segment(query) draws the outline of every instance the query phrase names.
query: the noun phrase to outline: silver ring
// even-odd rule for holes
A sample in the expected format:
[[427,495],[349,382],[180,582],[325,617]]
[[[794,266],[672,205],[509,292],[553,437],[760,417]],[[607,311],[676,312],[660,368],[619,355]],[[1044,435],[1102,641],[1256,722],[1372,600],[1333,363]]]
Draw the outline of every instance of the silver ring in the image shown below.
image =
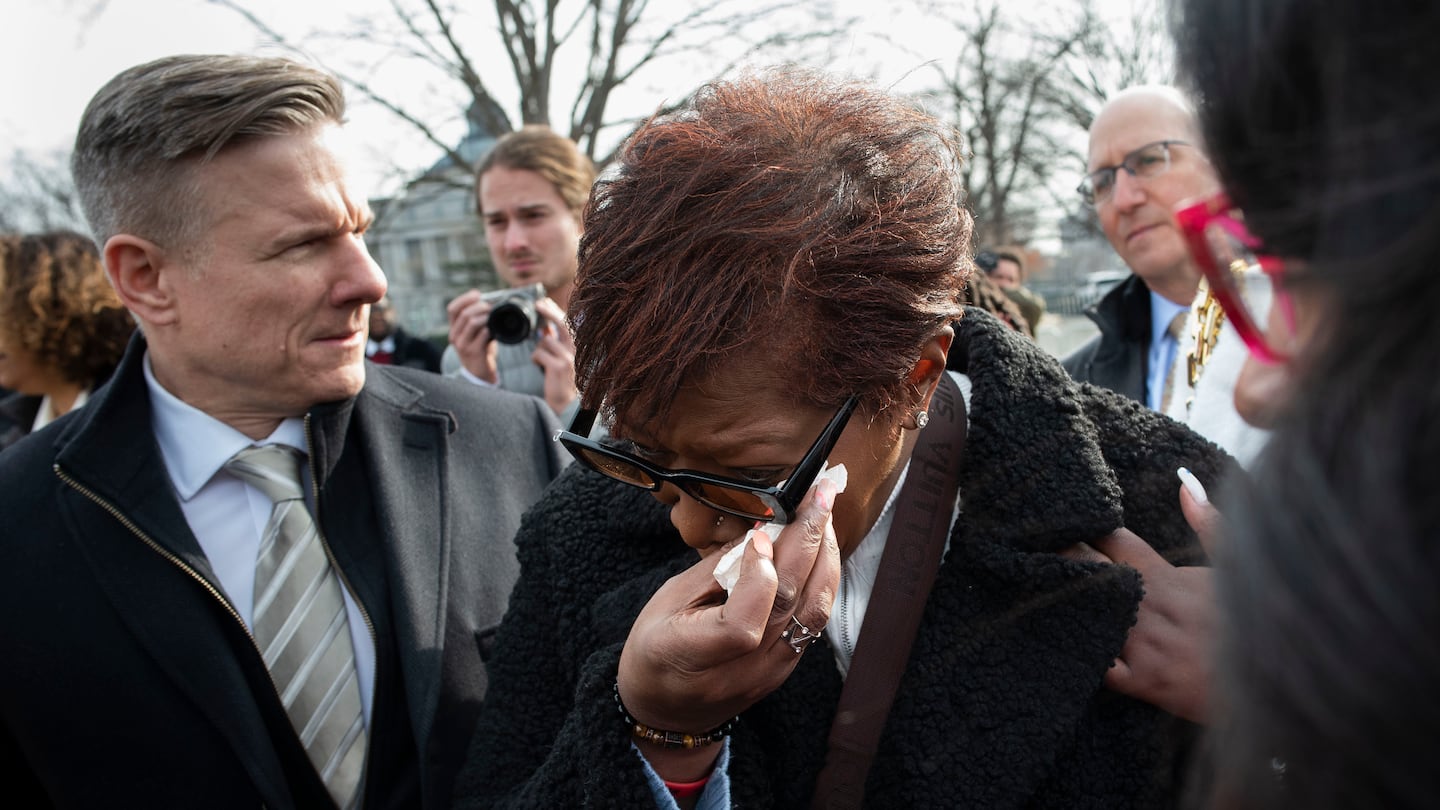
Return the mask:
[[820,638],[823,632],[823,627],[812,632],[793,615],[789,619],[790,626],[782,632],[781,638],[787,642],[794,653],[799,654],[803,653],[808,646],[816,640]]

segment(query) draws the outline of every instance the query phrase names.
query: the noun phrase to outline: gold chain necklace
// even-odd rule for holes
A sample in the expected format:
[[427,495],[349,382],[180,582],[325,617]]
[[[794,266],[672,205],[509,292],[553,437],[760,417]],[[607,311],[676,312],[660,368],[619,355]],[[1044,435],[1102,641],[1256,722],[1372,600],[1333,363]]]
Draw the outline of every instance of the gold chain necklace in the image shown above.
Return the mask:
[[1201,283],[1201,291],[1203,295],[1195,306],[1196,324],[1194,345],[1187,353],[1188,380],[1192,389],[1196,386],[1205,366],[1214,350],[1225,316],[1223,309],[1209,288],[1208,281],[1202,278]]

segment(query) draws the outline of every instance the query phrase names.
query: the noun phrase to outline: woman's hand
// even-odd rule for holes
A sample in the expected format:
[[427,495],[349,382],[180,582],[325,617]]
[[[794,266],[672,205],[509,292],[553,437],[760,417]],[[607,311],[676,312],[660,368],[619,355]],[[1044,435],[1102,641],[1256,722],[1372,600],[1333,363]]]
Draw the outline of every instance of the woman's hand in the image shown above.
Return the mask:
[[[1145,591],[1136,620],[1119,655],[1105,677],[1105,685],[1111,689],[1149,703],[1178,716],[1202,724],[1208,720],[1217,609],[1214,592],[1213,569],[1199,566],[1174,566],[1145,541],[1123,527],[1091,545],[1082,544],[1065,553],[1072,558],[1131,566],[1140,573]],[[1196,531],[1207,553],[1212,553],[1221,518],[1193,477],[1180,491],[1181,509],[1191,527]]]
[[[813,633],[826,626],[839,584],[841,565],[831,514],[835,496],[835,483],[823,479],[810,493],[793,522],[785,526],[774,543],[758,530],[743,559],[740,577],[728,598],[712,575],[721,554],[713,554],[665,583],[649,601],[633,625],[621,656],[618,679],[621,700],[637,722],[659,729],[699,734],[718,727],[778,688],[793,670],[800,657],[783,635],[791,626],[791,616]],[[718,746],[679,752],[642,743],[641,748],[659,775],[670,780],[686,780],[705,775],[718,752]]]

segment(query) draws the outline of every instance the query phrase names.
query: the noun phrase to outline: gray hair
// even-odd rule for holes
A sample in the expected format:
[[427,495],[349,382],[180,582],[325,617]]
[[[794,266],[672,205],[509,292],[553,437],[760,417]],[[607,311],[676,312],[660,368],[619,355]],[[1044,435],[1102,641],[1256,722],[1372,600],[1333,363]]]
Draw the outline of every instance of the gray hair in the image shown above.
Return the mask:
[[200,191],[190,173],[230,146],[260,137],[294,133],[325,122],[343,123],[345,105],[342,88],[332,74],[292,59],[235,55],[182,55],[163,58],[125,70],[108,82],[91,100],[82,117],[70,166],[84,211],[96,241],[101,245],[117,233],[133,233],[163,246],[190,247],[204,221]]

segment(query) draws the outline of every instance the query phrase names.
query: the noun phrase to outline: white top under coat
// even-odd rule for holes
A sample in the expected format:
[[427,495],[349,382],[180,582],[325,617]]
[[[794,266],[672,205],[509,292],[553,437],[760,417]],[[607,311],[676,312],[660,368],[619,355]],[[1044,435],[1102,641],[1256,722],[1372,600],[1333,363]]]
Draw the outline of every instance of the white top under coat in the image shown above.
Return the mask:
[[[894,506],[908,473],[908,461],[887,500],[877,521],[843,564],[840,584],[825,632],[842,678],[847,674],[868,606],[885,546],[895,514]],[[966,406],[967,424],[973,384],[968,376],[955,372],[948,372],[959,387]],[[952,529],[960,513],[963,497],[958,493],[950,525]],[[949,542],[948,532],[944,550],[948,552]]]

